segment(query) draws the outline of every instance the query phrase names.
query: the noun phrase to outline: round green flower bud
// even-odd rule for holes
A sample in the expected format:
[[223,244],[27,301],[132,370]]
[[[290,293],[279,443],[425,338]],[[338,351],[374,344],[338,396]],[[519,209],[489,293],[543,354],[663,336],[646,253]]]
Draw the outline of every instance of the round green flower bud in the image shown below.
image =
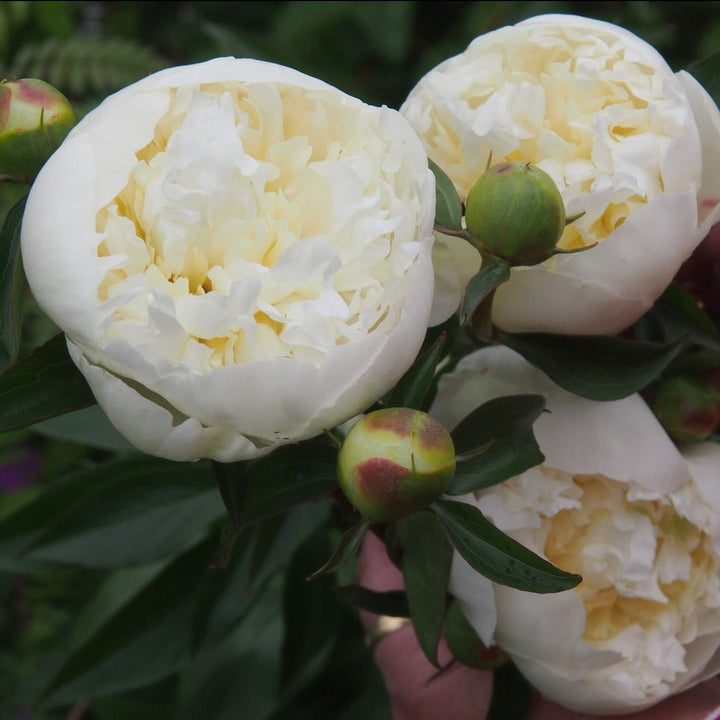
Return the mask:
[[563,232],[566,222],[564,203],[556,184],[548,174],[527,162],[503,162],[489,168],[475,183],[468,194],[466,206],[466,226],[473,239],[488,253],[516,264],[530,265],[543,261],[555,247]]
[[405,516],[426,506],[439,498],[453,479],[455,468],[455,453],[452,440],[448,432],[440,422],[422,412],[405,408],[393,408],[373,412],[362,417],[350,430],[339,453],[338,466],[339,483],[349,500],[360,513],[372,522],[385,522]]
[[698,442],[706,439],[715,432],[720,424],[720,396],[710,380],[704,377],[688,375],[677,375],[662,382],[654,398],[653,409],[664,428],[673,439],[680,442]]
[[32,180],[45,162],[62,142],[76,121],[71,105],[63,95],[49,84],[37,79],[22,79],[0,83],[0,174],[16,180]]

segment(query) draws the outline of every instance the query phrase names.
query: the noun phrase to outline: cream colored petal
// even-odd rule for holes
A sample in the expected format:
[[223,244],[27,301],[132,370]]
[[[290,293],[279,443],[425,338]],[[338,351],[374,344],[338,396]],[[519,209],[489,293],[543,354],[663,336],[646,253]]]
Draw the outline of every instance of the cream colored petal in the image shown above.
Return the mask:
[[693,191],[682,195],[660,195],[635,212],[616,230],[595,247],[577,254],[555,258],[541,265],[513,270],[511,280],[498,289],[493,308],[494,322],[508,332],[546,332],[564,334],[615,334],[634,322],[647,310],[672,280],[679,266],[690,254],[704,234],[697,221],[697,201]]
[[97,257],[98,236],[95,232],[95,190],[97,179],[94,151],[90,142],[83,135],[76,135],[64,143],[45,166],[34,183],[27,201],[21,233],[21,243],[24,269],[29,283],[38,302],[56,323],[70,335],[84,342],[93,342],[96,336],[99,319],[97,297],[97,289],[104,273]]
[[626,482],[633,482],[651,491],[667,493],[678,489],[690,480],[687,465],[644,401],[637,394],[614,402],[596,402],[575,396],[559,388],[542,373],[509,348],[498,346],[483,349],[463,358],[454,372],[441,378],[436,399],[430,412],[449,427],[453,427],[476,407],[490,399],[509,394],[538,393],[545,396],[548,410],[535,423],[533,428],[548,467],[574,474],[599,474]]
[[[702,184],[700,190],[700,204],[705,206],[701,214],[702,220],[710,225],[720,220],[718,206],[720,202],[720,111],[715,103],[705,90],[695,78],[685,71],[680,71],[678,76],[691,105],[696,123],[698,127],[702,149]],[[710,218],[705,218],[705,211],[713,213]]]
[[176,461],[193,461],[205,458],[228,462],[260,456],[268,453],[273,447],[257,447],[252,441],[233,429],[221,427],[205,427],[197,419],[185,417],[157,403],[152,396],[143,394],[117,376],[89,362],[76,345],[68,340],[68,349],[71,357],[86,378],[98,402],[118,431],[140,450],[150,454]]

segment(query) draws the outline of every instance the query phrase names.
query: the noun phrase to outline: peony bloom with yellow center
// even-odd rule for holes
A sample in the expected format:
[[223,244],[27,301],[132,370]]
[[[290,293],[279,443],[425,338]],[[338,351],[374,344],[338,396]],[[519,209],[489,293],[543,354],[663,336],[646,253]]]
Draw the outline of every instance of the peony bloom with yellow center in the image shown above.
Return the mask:
[[575,589],[556,594],[537,595],[494,584],[475,572],[456,553],[449,588],[484,642],[501,646],[543,695],[574,710],[591,714],[620,714],[644,709],[719,672],[720,662],[720,446],[697,443],[683,458],[639,395],[612,402],[594,402],[568,394],[507,348],[494,347],[469,355],[441,382],[432,413],[449,428],[486,400],[503,395],[531,392],[545,394],[548,409],[533,426],[545,460],[543,464],[496,486],[462,498],[478,507],[496,526],[566,571],[581,573],[583,580]]
[[40,304],[67,335],[69,352],[115,426],[142,451],[177,460],[207,457],[226,462],[263,455],[279,445],[311,437],[365,409],[392,386],[412,362],[426,331],[433,288],[431,256],[434,185],[423,149],[408,123],[396,111],[367,105],[318,80],[281,66],[256,61],[223,58],[157,73],[110,97],[75,128],[39,175],[29,197],[22,230],[22,252],[28,280]]
[[[497,291],[493,320],[503,329],[514,332],[537,331],[577,334],[614,334],[636,320],[664,290],[680,266],[720,216],[720,112],[703,88],[686,72],[675,73],[652,47],[621,27],[577,16],[551,15],[533,18],[479,37],[462,54],[445,61],[420,80],[400,110],[420,135],[429,156],[449,175],[463,201],[489,161],[531,161],[554,179],[565,202],[567,215],[585,214],[567,227],[558,245],[566,250],[598,245],[583,253],[555,257],[534,268],[513,268],[511,280]],[[442,235],[434,250],[438,281],[434,320],[446,318],[457,306],[464,284],[480,265],[480,257],[466,242]]]

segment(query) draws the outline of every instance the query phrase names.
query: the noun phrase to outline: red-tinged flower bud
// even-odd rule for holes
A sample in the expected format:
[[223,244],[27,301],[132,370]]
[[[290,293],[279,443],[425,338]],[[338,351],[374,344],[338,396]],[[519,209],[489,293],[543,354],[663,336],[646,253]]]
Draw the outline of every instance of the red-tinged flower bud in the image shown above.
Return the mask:
[[654,399],[653,408],[656,415],[670,436],[675,440],[681,442],[698,442],[706,439],[720,427],[720,396],[710,380],[704,377],[683,374],[672,377],[662,382]]
[[362,417],[350,430],[339,453],[338,475],[341,488],[358,511],[372,522],[384,522],[400,518],[428,505],[439,498],[453,479],[455,468],[455,454],[452,440],[448,432],[440,422],[422,412],[405,408],[393,408],[373,412]]
[[71,105],[63,95],[49,84],[37,79],[22,79],[0,83],[0,174],[15,180],[26,181],[32,180],[45,162],[62,142],[76,121]]
[[530,265],[543,261],[553,251],[563,232],[566,222],[565,207],[557,186],[548,174],[527,162],[503,162],[489,168],[475,183],[468,194],[466,206],[466,225],[468,231],[481,250],[515,264]]

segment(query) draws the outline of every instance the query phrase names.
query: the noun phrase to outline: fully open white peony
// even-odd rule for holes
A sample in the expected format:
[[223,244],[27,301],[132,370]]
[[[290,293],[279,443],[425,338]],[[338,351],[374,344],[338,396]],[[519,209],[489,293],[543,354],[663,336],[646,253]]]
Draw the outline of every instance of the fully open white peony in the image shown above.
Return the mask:
[[[635,321],[666,288],[679,267],[720,216],[720,112],[703,88],[686,72],[675,73],[651,46],[617,25],[574,16],[548,14],[477,37],[462,54],[445,61],[420,80],[400,110],[419,134],[429,155],[450,177],[463,200],[491,157],[494,164],[503,160],[532,162],[552,176],[564,198],[568,215],[585,214],[566,228],[558,246],[569,250],[599,244],[584,253],[556,257],[538,266],[513,269],[511,280],[497,291],[493,317],[497,325],[510,332],[540,331],[574,334],[616,333]],[[480,256],[459,239],[442,236],[435,249],[438,283],[434,320],[445,318],[457,307],[464,284],[480,266]]]
[[39,175],[28,201],[22,232],[22,252],[28,280],[40,304],[67,335],[69,351],[113,423],[130,441],[146,452],[178,460],[206,457],[227,461],[263,455],[278,445],[311,437],[361,411],[389,389],[410,365],[425,335],[433,287],[431,259],[434,184],[422,147],[406,121],[396,111],[368,106],[328,85],[290,69],[258,61],[226,58],[160,72],[110,97],[78,125]]
[[505,394],[540,393],[546,396],[548,409],[533,426],[545,463],[499,485],[462,499],[476,505],[496,526],[563,569],[582,574],[584,580],[575,589],[556,594],[537,595],[494,584],[471,569],[457,553],[454,558],[449,589],[484,642],[500,644],[530,681],[548,698],[575,710],[592,714],[618,714],[641,710],[718,672],[720,664],[720,446],[708,443],[697,446],[683,458],[639,395],[612,402],[591,402],[562,390],[509,349],[494,347],[469,355],[442,381],[431,413],[450,428],[483,401]]

